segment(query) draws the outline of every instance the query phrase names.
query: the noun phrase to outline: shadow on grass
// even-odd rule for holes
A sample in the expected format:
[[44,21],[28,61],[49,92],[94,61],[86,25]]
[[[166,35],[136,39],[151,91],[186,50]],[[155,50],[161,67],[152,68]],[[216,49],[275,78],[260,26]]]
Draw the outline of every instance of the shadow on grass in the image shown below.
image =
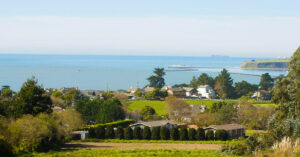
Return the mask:
[[112,148],[112,146],[100,146],[92,145],[77,143],[79,144],[75,143],[70,143],[68,144],[69,143],[62,145],[63,146],[59,149],[63,150],[67,150],[65,151],[69,150],[73,150],[84,149],[95,149],[108,148]]

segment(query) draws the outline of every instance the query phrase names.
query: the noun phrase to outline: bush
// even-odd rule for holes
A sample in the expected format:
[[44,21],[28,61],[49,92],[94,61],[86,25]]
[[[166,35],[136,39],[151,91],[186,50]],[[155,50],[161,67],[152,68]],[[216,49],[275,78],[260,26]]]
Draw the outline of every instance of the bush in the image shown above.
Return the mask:
[[6,157],[13,157],[16,155],[14,155],[12,146],[2,137],[0,135],[0,155]]
[[133,139],[133,131],[131,127],[127,127],[125,130],[125,139],[129,140]]
[[144,126],[143,133],[143,139],[150,140],[151,138],[151,132],[150,128],[146,126],[145,128]]
[[133,134],[133,138],[136,139],[142,139],[142,131],[140,127],[134,127]]
[[104,139],[105,137],[105,128],[102,126],[98,126],[100,127],[95,128],[95,132],[96,138],[100,139]]
[[115,136],[114,132],[114,128],[110,126],[106,128],[105,133],[105,137],[108,139],[113,139]]
[[196,140],[195,136],[196,134],[196,130],[194,128],[190,128],[188,131],[188,136],[189,140]]
[[186,127],[180,129],[180,135],[179,133],[180,137],[180,140],[188,140],[188,131]]
[[235,141],[230,144],[224,145],[221,147],[221,152],[224,152],[222,153],[230,155],[247,156],[250,152],[251,154],[251,150],[249,153],[248,149],[247,144],[246,146],[245,140],[241,140],[243,141]]
[[88,130],[88,134],[89,138],[96,138],[96,129],[95,128],[91,128]]
[[160,140],[160,127],[153,127],[152,130],[151,135],[151,139],[154,140]]
[[228,132],[227,131],[222,129],[223,130],[217,130],[215,133],[215,139],[218,140],[226,141],[228,138]]
[[119,126],[116,131],[116,134],[115,135],[117,139],[124,139],[124,132],[123,128]]
[[196,132],[196,139],[199,140],[205,140],[205,132],[203,128],[198,128]]
[[179,138],[179,132],[177,127],[172,127],[170,132],[170,136],[171,140],[178,140]]
[[160,130],[160,136],[162,140],[169,140],[170,136],[169,128],[164,126],[164,128],[163,126]]
[[206,134],[206,139],[209,140],[214,140],[214,131],[210,130],[208,130]]

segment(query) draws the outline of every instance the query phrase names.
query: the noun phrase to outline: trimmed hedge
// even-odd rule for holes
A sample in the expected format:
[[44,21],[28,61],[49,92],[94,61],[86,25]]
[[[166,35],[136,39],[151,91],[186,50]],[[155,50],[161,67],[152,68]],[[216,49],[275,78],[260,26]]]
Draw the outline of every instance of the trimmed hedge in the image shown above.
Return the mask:
[[133,134],[133,139],[142,139],[142,129],[139,127],[134,127]]
[[193,128],[191,128],[188,130],[188,134],[189,140],[196,140],[196,136],[195,138],[196,134],[196,130]]
[[100,127],[94,128],[95,130],[95,137],[99,139],[104,139],[105,137],[105,128],[102,126],[98,126]]
[[146,126],[145,128],[144,126],[143,133],[143,139],[150,140],[151,138],[151,132],[150,128]]
[[116,131],[115,135],[117,139],[124,139],[124,132],[123,128],[119,126]]
[[114,128],[112,126],[108,126],[105,131],[105,138],[113,139],[115,136],[114,132]]
[[178,140],[179,138],[179,131],[177,127],[173,127],[172,129],[171,127],[170,135],[170,139],[173,140]]
[[196,132],[196,140],[205,140],[205,132],[203,128],[198,128]]
[[127,127],[125,130],[125,139],[129,140],[133,139],[133,131],[131,127]]
[[214,140],[215,139],[214,136],[214,131],[210,130],[208,130],[206,134],[206,140]]
[[160,127],[153,127],[151,133],[151,139],[154,140],[160,140]]
[[225,130],[217,130],[215,133],[215,139],[218,140],[226,141],[228,139],[228,135],[229,136],[227,131]]
[[188,131],[186,127],[184,127],[180,129],[180,133],[179,134],[180,140],[184,140],[182,141],[187,140],[188,140]]
[[163,126],[160,130],[160,134],[161,140],[169,140],[170,134],[169,128],[168,128],[164,126],[164,128]]
[[112,127],[116,127],[121,126],[119,127],[125,128],[129,126],[131,124],[135,123],[136,122],[132,119],[128,119],[130,120],[121,120],[108,123],[101,124],[97,124],[83,127],[78,130],[90,130],[92,128],[96,128],[101,126],[102,127],[106,127],[110,126]]

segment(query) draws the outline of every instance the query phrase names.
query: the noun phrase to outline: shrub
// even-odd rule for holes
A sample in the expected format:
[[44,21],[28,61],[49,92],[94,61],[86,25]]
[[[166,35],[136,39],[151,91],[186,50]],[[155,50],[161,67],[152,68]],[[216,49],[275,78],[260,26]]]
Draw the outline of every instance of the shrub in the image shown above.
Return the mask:
[[169,128],[164,126],[164,128],[163,126],[160,130],[160,136],[162,140],[169,140],[170,135]]
[[160,140],[160,127],[153,127],[152,130],[151,135],[151,139],[154,140]]
[[105,128],[101,126],[100,126],[96,128],[95,127],[95,132],[96,138],[100,139],[104,139],[105,137]]
[[96,138],[96,129],[95,128],[91,128],[88,130],[88,134],[89,138]]
[[145,128],[144,126],[143,133],[143,139],[150,140],[151,138],[151,132],[150,128],[146,126]]
[[196,140],[195,136],[196,134],[196,130],[194,128],[190,128],[188,131],[188,136],[189,140]]
[[222,129],[223,130],[217,130],[215,133],[215,139],[218,140],[226,141],[228,138],[228,132],[227,131]]
[[208,130],[206,134],[206,139],[209,140],[214,140],[214,131],[210,130]]
[[136,139],[142,139],[142,131],[140,127],[134,127],[133,134],[133,138]]
[[110,126],[106,128],[105,133],[105,137],[109,139],[113,139],[115,136],[114,132],[114,128]]
[[177,127],[172,127],[170,132],[170,136],[171,140],[178,140],[179,138],[179,132]]
[[199,140],[205,140],[205,132],[203,128],[198,128],[196,132],[196,139]]
[[188,140],[188,131],[186,127],[180,129],[180,135],[179,133],[180,137],[180,140]]
[[116,131],[116,134],[115,135],[117,139],[124,139],[124,132],[123,128],[119,126]]
[[125,130],[125,139],[129,140],[133,139],[133,131],[131,127],[127,127]]
[[235,141],[230,144],[224,145],[221,147],[221,152],[225,153],[223,154],[233,155],[237,155],[242,156],[246,155],[250,153],[248,150],[248,148],[245,142],[245,140],[241,140],[243,141]]
[[16,155],[14,155],[12,146],[2,137],[0,135],[0,155],[2,156],[9,157],[13,157]]

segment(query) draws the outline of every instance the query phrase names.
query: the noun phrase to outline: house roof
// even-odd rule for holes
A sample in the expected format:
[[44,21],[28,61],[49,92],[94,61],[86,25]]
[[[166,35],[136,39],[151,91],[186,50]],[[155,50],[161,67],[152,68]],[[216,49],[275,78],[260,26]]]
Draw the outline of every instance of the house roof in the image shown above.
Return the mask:
[[198,88],[206,88],[211,86],[208,85],[202,85],[198,86]]
[[133,124],[129,126],[144,125],[150,127],[151,127],[163,126],[169,123],[170,124],[172,124],[177,125],[177,124],[171,121],[167,120],[160,120],[158,121],[141,122],[138,122],[134,124]]
[[222,130],[220,129],[229,130],[244,129],[246,128],[242,125],[236,124],[226,124],[224,125],[211,125],[204,129],[211,129]]
[[188,92],[192,91],[194,88],[188,87],[184,87],[183,89]]
[[154,90],[156,88],[152,87],[147,86],[147,88],[146,86],[143,90],[146,92],[150,92]]
[[178,92],[182,91],[186,91],[182,88],[170,88],[172,89],[168,89],[174,92],[178,91]]

